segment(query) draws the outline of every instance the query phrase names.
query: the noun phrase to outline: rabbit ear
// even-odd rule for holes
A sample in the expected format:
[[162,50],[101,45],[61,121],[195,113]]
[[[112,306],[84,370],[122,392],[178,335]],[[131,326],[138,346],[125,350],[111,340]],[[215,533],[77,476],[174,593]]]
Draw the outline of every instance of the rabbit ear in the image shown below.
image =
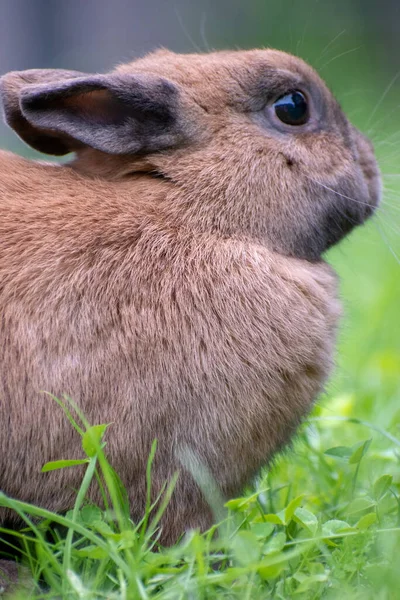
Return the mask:
[[[151,152],[177,145],[184,140],[184,132],[179,119],[178,89],[174,84],[163,78],[146,74],[130,74],[86,75],[66,71],[51,71],[46,81],[46,71],[36,71],[37,79],[32,83],[31,71],[20,73],[11,73],[2,78],[0,85],[7,122],[13,127],[20,137],[34,148],[46,153],[62,155],[84,146],[88,146],[110,154],[129,154]],[[18,76],[25,83],[19,86],[17,103],[15,80]]]
[[77,71],[46,69],[33,69],[25,71],[11,72],[0,78],[0,94],[3,106],[5,120],[10,127],[27,143],[37,150],[45,153],[57,155],[62,155],[70,152],[67,136],[64,138],[59,134],[41,129],[30,123],[23,114],[21,109],[20,102],[22,90],[27,90],[41,84],[51,85],[61,81],[85,76],[85,74]]

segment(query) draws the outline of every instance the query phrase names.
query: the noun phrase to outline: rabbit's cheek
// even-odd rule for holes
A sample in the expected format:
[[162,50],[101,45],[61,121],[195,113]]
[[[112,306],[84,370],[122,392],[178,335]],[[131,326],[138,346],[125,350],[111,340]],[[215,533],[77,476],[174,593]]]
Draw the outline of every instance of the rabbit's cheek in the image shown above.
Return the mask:
[[[275,227],[270,233],[270,239],[278,252],[310,260],[317,260],[328,249],[339,242],[356,227],[362,224],[373,212],[374,206],[371,202],[368,184],[360,169],[355,165],[350,173],[344,174],[340,177],[333,178],[320,173],[319,177],[310,177],[299,187],[297,192],[294,196],[287,195],[280,211],[280,221],[276,220]],[[283,214],[283,205],[287,208]],[[294,167],[292,175],[296,175]]]
[[323,205],[320,221],[320,226],[323,233],[324,241],[323,252],[336,244],[356,227],[362,224],[373,212],[374,208],[370,201],[370,195],[367,183],[363,176],[360,174],[351,180],[347,179],[337,183],[331,191],[327,190],[322,199]]

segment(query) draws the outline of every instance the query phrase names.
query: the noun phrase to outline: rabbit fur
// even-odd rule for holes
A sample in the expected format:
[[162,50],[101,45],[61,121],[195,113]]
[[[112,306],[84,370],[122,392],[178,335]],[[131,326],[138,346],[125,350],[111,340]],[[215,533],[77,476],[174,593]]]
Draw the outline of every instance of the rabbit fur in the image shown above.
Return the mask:
[[[48,394],[72,397],[91,424],[111,423],[106,434],[106,453],[127,489],[134,521],[143,517],[146,493],[146,464],[153,439],[159,441],[152,469],[152,494],[155,499],[175,471],[181,472],[160,529],[162,543],[173,544],[186,529],[210,527],[214,516],[187,463],[194,457],[214,479],[224,499],[234,496],[291,437],[321,391],[332,369],[335,335],[340,312],[336,276],[321,255],[374,212],[380,198],[380,176],[371,143],[350,124],[328,88],[311,67],[294,56],[274,50],[235,51],[183,56],[161,49],[103,75],[41,69],[5,74],[0,83],[5,120],[25,142],[43,153],[58,155],[74,152],[72,161],[57,166],[0,151],[0,489],[10,496],[60,512],[70,509],[83,474],[82,466],[41,474],[41,466],[48,461],[83,458],[80,437]],[[273,107],[276,99],[297,89],[307,97],[310,114],[306,124],[295,127],[278,121]],[[0,508],[0,522],[17,522],[12,512]],[[96,490],[91,489],[92,499],[101,501]]]

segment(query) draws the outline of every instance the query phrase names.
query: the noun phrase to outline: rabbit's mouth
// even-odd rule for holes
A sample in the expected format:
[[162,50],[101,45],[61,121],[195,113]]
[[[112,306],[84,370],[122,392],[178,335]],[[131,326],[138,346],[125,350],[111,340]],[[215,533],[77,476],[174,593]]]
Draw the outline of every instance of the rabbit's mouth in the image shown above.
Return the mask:
[[376,161],[373,159],[364,164],[359,161],[360,170],[359,177],[355,180],[353,185],[346,185],[338,191],[334,190],[329,202],[329,207],[323,219],[322,231],[324,232],[325,241],[323,251],[327,250],[338,243],[352,231],[356,227],[361,225],[374,214],[380,200],[381,190],[380,176]]
[[[325,233],[324,252],[338,243],[356,227],[363,224],[374,212],[375,207],[368,203],[357,199],[349,199],[348,203],[336,203],[326,215],[322,229]],[[355,205],[354,202],[360,203]]]
[[345,237],[356,227],[362,224],[373,215],[381,200],[381,174],[374,153],[372,143],[362,134],[353,128],[355,136],[352,141],[356,142],[353,147],[354,157],[353,177],[346,176],[332,189],[325,186],[327,194],[327,204],[328,208],[322,218],[321,229],[321,239],[322,253],[341,241]]

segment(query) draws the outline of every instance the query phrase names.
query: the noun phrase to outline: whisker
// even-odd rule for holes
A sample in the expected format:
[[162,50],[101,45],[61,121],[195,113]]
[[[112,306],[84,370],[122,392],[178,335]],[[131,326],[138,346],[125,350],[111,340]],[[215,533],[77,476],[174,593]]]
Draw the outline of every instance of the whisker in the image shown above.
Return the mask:
[[343,52],[327,61],[323,66],[319,68],[319,71],[321,71],[334,61],[344,56],[357,51],[361,49],[363,46],[364,45],[360,45],[360,46],[353,48]]
[[383,183],[383,187],[382,188],[384,192],[388,194],[392,197],[395,197],[400,199],[400,195],[399,192],[400,190],[396,183],[400,183],[391,178],[387,180],[383,175],[382,179]]
[[395,212],[400,213],[400,206],[398,205],[392,204],[386,201],[382,201],[381,205],[379,207],[379,213],[390,219],[392,219],[395,217],[399,217],[399,214],[393,215],[392,212]]
[[385,228],[389,229],[398,236],[400,236],[400,227],[396,226],[393,222],[393,220],[387,221],[381,218],[381,215],[378,215],[377,213],[376,217],[382,222],[385,227]]
[[[379,150],[377,150],[377,155],[379,164],[383,171],[389,172],[390,171],[396,171],[399,163],[399,159],[400,151],[396,150],[399,148],[400,140],[395,144],[391,145],[381,146]],[[385,164],[385,169],[381,167]],[[386,165],[392,165],[393,166],[387,167]],[[383,150],[385,152],[383,155]]]
[[[386,214],[385,211],[386,209],[387,213],[387,216],[389,217],[393,216],[390,213],[392,212],[390,211],[399,212],[400,206],[400,204],[394,204],[391,202],[385,201],[384,203],[383,201],[383,205],[381,208],[383,209],[383,213]],[[392,198],[396,199],[395,197]]]
[[325,47],[322,51],[319,58],[321,60],[326,53],[329,48],[346,32],[346,29],[344,29],[333,38]]
[[399,147],[399,143],[400,141],[399,137],[395,137],[393,135],[390,139],[388,136],[388,138],[380,140],[374,139],[373,143],[375,148],[381,148],[386,149],[386,147],[395,149]]
[[205,48],[208,52],[212,51],[206,37],[206,26],[207,16],[206,12],[203,12],[201,17],[200,28],[200,33],[203,44]]
[[[340,94],[340,98],[342,99],[356,96],[356,97],[362,94],[368,93],[371,90],[364,88],[366,87],[358,88],[351,88],[353,89],[347,91]],[[353,108],[350,113],[349,111],[348,114],[350,118],[354,112],[354,108]]]
[[310,24],[313,15],[312,11],[309,11],[308,14],[307,19],[306,19],[303,31],[301,38],[298,38],[296,49],[296,54],[298,55],[300,54],[299,50],[303,47],[304,43],[305,36]]
[[[370,207],[370,203],[356,199],[345,195],[333,189],[312,177],[304,173],[303,172],[304,176],[323,188],[341,197],[350,201],[361,205]],[[387,199],[383,198],[380,205],[380,213],[385,212],[385,207],[396,210],[400,210],[400,205],[394,204],[387,201]]]
[[[379,212],[386,217],[390,219],[397,218],[399,218],[400,209],[399,205],[394,205],[389,203],[385,203],[384,206],[379,207]],[[393,213],[398,213],[396,214],[391,214]]]
[[[400,212],[400,207],[399,196],[398,194],[394,194],[386,193],[385,191],[385,197],[382,203],[384,208],[388,208],[387,209],[390,214],[390,211]],[[390,200],[387,199],[388,195]]]
[[392,214],[392,212],[397,213],[395,212],[399,212],[400,207],[400,203],[394,204],[392,202],[388,202],[386,198],[382,199],[382,204],[379,208],[379,212],[385,216],[391,219],[395,218],[399,218],[399,214]]
[[[391,216],[389,211],[396,211],[400,212],[400,203],[395,203],[388,201],[387,196],[391,194],[386,193],[385,191],[385,195],[381,202],[380,211],[384,213],[386,208],[387,210],[388,216]],[[400,197],[397,195],[392,195],[391,198],[392,200],[396,200]]]
[[377,141],[384,141],[398,138],[400,135],[400,131],[399,129],[389,134],[387,133],[389,132],[383,132],[384,137],[380,140],[379,137],[378,138],[380,132],[377,132],[373,134],[374,142]]
[[398,71],[394,77],[392,79],[384,91],[372,112],[366,124],[367,128],[369,124],[384,100],[388,94],[399,77],[400,75],[400,71]]
[[379,147],[386,146],[397,148],[399,144],[399,140],[394,137],[396,135],[398,139],[400,132],[395,134],[384,139],[380,140],[375,139],[373,143],[375,148]]
[[382,167],[388,168],[386,167],[390,166],[392,169],[394,165],[393,163],[395,162],[396,166],[399,161],[400,152],[392,153],[385,156],[379,156],[379,163],[382,169]]
[[[383,183],[383,190],[389,194],[398,198],[400,198],[399,191],[399,187],[396,185],[397,181],[392,178],[390,178],[387,180],[385,176],[382,177]],[[390,187],[394,185],[396,187]]]
[[333,189],[319,181],[304,173],[303,174],[304,176],[323,188],[343,198],[362,205],[366,206],[370,206],[371,205],[367,202],[361,201],[351,197],[345,195]]
[[[393,200],[400,200],[399,190],[397,189],[387,188],[389,187],[385,186],[383,188],[384,195],[385,193],[385,198],[388,197]],[[400,202],[396,203],[398,204],[393,204],[394,207],[399,206],[400,206]]]
[[399,195],[389,191],[384,190],[384,194],[381,202],[380,211],[383,209],[383,212],[388,214],[388,216],[392,216],[390,214],[392,210],[396,212],[400,209]]
[[[371,136],[375,135],[375,131],[379,128],[380,130],[381,126],[395,113],[399,111],[400,105],[396,105],[395,107],[390,110],[390,111],[385,113],[385,115],[376,122],[375,122],[373,126],[366,130],[367,135]],[[368,127],[369,122],[370,124],[371,116],[366,123],[366,127]]]
[[378,232],[382,238],[392,255],[398,264],[400,265],[400,258],[399,258],[386,237],[376,221],[372,221]]
[[195,50],[200,53],[203,53],[203,51],[196,43],[188,31],[184,23],[180,13],[176,4],[173,5],[174,11],[180,26],[185,36],[192,45]]

